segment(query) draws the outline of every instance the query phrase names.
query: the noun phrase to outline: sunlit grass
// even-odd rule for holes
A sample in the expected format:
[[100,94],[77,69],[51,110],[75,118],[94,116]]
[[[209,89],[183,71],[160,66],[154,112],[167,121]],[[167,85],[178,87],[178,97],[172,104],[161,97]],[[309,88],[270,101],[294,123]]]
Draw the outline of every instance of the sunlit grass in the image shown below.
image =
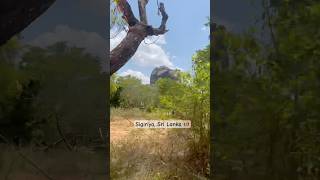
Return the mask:
[[[129,131],[126,136],[113,141],[111,136],[111,175],[112,179],[127,179],[140,180],[181,179],[207,179],[193,168],[193,164],[189,162],[191,158],[189,156],[194,154],[190,145],[193,141],[193,137],[190,129],[136,129],[128,126],[126,131]],[[123,116],[132,120],[133,118],[146,119],[148,118],[153,119],[157,119],[158,116],[151,116],[155,114],[144,112],[138,109],[124,110],[126,109],[112,109],[112,122],[123,122],[124,126],[127,121],[123,121],[124,120]],[[113,133],[111,123],[111,134]]]

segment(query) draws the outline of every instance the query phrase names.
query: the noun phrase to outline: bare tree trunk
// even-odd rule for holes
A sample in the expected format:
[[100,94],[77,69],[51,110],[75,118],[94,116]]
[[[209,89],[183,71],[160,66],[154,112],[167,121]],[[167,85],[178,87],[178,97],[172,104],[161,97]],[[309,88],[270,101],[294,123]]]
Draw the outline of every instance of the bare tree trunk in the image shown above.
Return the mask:
[[110,52],[110,71],[111,76],[114,73],[124,65],[125,65],[128,60],[132,57],[138,48],[140,44],[145,38],[147,35],[146,30],[146,26],[145,26],[141,24],[137,24],[134,26],[130,27],[130,28],[126,36],[117,47]]

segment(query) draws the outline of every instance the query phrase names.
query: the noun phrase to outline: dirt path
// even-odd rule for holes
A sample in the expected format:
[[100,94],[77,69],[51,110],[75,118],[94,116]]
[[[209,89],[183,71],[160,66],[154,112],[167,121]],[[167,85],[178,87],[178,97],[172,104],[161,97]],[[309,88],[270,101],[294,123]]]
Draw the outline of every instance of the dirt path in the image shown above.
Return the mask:
[[117,117],[113,119],[112,120],[110,123],[110,130],[111,142],[113,142],[114,143],[125,139],[128,138],[129,135],[132,130],[134,130],[134,128],[132,125],[132,120],[129,120],[118,117]]
[[158,141],[159,140],[163,140],[166,139],[169,130],[167,129],[137,129],[133,127],[133,123],[134,119],[127,119],[119,117],[115,117],[111,120],[110,125],[110,133],[111,139],[110,139],[112,143],[116,143],[120,142],[124,140],[141,139],[139,140],[147,139],[152,137],[156,137]]

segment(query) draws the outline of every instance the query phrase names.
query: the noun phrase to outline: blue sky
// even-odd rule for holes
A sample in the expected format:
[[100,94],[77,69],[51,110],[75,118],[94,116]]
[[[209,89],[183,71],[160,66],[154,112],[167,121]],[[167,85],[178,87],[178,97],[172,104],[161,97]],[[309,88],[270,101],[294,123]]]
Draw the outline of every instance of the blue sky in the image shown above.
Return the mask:
[[[167,25],[169,32],[162,36],[153,44],[147,45],[143,42],[136,54],[117,74],[124,75],[130,74],[136,75],[147,82],[151,72],[156,66],[164,65],[168,65],[174,68],[180,68],[184,70],[191,70],[191,59],[193,54],[198,50],[203,48],[209,44],[209,29],[204,29],[204,25],[207,21],[207,18],[210,14],[210,0],[159,0],[159,2],[164,2],[169,18]],[[110,0],[56,0],[56,2],[42,15],[33,22],[21,33],[24,38],[23,42],[29,44],[36,46],[45,47],[60,41],[66,41],[69,45],[83,48],[89,53],[99,57],[102,63],[107,63],[106,58],[107,54],[106,51],[108,43],[114,44],[126,35],[124,32],[114,39],[109,40],[107,37],[109,30],[107,23],[107,4]],[[147,7],[148,17],[149,23],[158,28],[161,21],[161,16],[158,16],[157,11],[156,0],[149,0]],[[137,0],[128,0],[137,18],[138,14]],[[151,42],[158,38],[151,37]]]
[[[191,69],[191,59],[193,54],[198,50],[203,48],[209,44],[209,30],[203,28],[210,13],[210,0],[158,0],[165,3],[166,10],[169,16],[167,27],[170,30],[154,44],[148,45],[142,43],[136,54],[123,68],[119,70],[118,74],[123,75],[131,74],[140,77],[145,82],[147,82],[151,72],[156,66],[164,65],[168,65],[174,68],[180,68],[187,71]],[[83,48],[89,53],[100,58],[102,64],[106,65],[106,50],[109,44],[114,45],[120,41],[125,35],[124,31],[114,39],[108,40],[109,31],[107,17],[108,12],[107,7],[108,0],[56,0],[56,2],[42,15],[33,22],[21,33],[24,38],[25,43],[37,46],[44,47],[60,41],[65,41],[70,45]],[[249,26],[254,25],[255,19],[261,17],[261,0],[254,1],[248,0],[223,0],[219,1],[215,1],[214,10],[214,17],[213,21],[226,26],[228,30],[235,32],[241,32]],[[161,17],[157,15],[157,11],[156,0],[149,0],[147,7],[148,17],[149,23],[157,27],[160,23]],[[128,0],[137,18],[138,14],[137,0]],[[151,38],[152,41],[157,38]]]
[[[195,1],[175,0],[163,0],[167,12],[169,17],[166,28],[170,30],[164,36],[158,37],[152,37],[146,40],[140,46],[134,57],[123,67],[118,72],[119,75],[126,75],[130,74],[141,78],[145,83],[148,82],[152,70],[157,66],[164,65],[174,68],[179,68],[185,71],[191,70],[192,62],[191,60],[194,53],[209,44],[209,29],[204,26],[210,14],[210,1],[208,0]],[[159,26],[162,17],[157,15],[157,9],[156,0],[150,0],[147,9],[149,23],[155,27]],[[111,47],[113,47],[125,36],[125,32],[118,33],[118,31],[111,33],[111,38],[118,34],[118,36],[110,40]],[[138,17],[138,8],[135,0],[129,0],[136,17]],[[153,45],[152,42],[156,42]]]

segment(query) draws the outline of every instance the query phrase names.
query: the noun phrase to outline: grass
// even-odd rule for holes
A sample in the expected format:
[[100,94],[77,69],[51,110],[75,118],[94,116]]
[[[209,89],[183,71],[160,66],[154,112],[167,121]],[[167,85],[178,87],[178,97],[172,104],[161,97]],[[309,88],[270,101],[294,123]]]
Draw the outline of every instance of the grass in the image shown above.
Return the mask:
[[[190,161],[195,159],[189,157],[194,155],[193,149],[191,145],[193,141],[193,137],[190,129],[135,129],[131,127],[126,138],[116,141],[111,144],[111,175],[112,179],[123,180],[121,179],[144,180],[148,180],[187,179],[207,179],[202,172],[196,169]],[[158,119],[163,115],[162,112],[153,112],[153,113],[142,111],[138,109],[111,109],[111,117],[113,122],[118,122],[124,119]]]
[[111,108],[111,120],[113,120],[117,119],[117,117],[128,119],[145,119],[149,120],[154,119],[171,119],[171,116],[165,111],[160,109],[156,109],[151,112],[148,112],[144,110],[142,110],[138,108],[132,108],[128,109],[120,108]]
[[[126,138],[112,143],[110,147],[111,153],[111,168],[110,170],[112,179],[119,180],[125,179],[140,180],[145,180],[196,179],[207,179],[204,172],[195,166],[202,166],[203,162],[197,162],[198,156],[194,149],[196,145],[190,129],[137,129],[131,128]],[[104,151],[95,152],[84,149],[77,151],[68,151],[62,148],[52,149],[46,152],[40,151],[35,151],[31,148],[26,147],[21,149],[22,153],[30,158],[40,167],[51,176],[55,179],[64,180],[71,180],[75,179],[80,180],[98,180],[106,179],[105,172],[106,162]],[[0,145],[0,179],[25,179],[29,180],[46,179],[36,169],[18,155],[16,151],[9,147]],[[148,112],[138,109],[111,109],[111,115],[112,123],[127,119],[170,119],[166,112],[158,110],[152,112]]]
[[[102,152],[78,151],[68,151],[64,149],[52,149],[47,152],[39,151],[35,151],[29,147],[25,147],[20,150],[21,152],[30,159],[41,169],[54,179],[69,180],[76,180],[94,179],[99,180],[106,179],[105,169],[105,153],[101,151]],[[46,179],[33,165],[21,157],[16,150],[14,150],[6,145],[2,145],[0,148],[0,179],[23,179],[21,180],[27,179],[38,180]]]
[[[120,142],[111,144],[111,174],[112,179],[131,179],[135,180],[152,179],[194,179],[195,175],[186,173],[187,172],[192,172],[187,168],[186,160],[189,149],[187,146],[186,142],[182,135],[175,131],[171,131],[166,134],[158,130],[149,130],[153,132],[146,133],[141,131],[132,132],[131,138]],[[156,135],[161,133],[163,133],[160,137]]]

